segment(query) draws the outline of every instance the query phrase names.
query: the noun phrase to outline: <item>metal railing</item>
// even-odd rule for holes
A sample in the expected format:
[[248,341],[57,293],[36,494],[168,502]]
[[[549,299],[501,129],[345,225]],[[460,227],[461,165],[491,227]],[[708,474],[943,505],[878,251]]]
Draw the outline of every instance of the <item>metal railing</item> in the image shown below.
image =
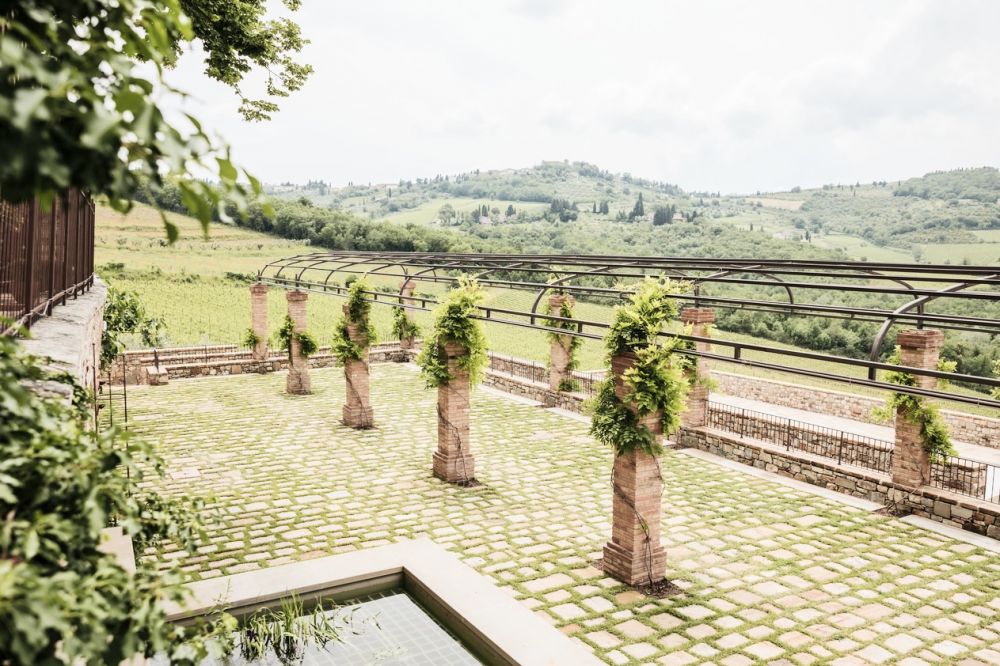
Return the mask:
[[0,318],[0,331],[5,335],[13,334],[21,327],[29,327],[38,318],[50,312],[53,305],[64,303],[68,297],[74,297],[92,285],[94,268],[94,203],[87,195],[77,190],[71,190],[67,193],[55,197],[50,208],[45,211],[38,199],[20,203],[11,203],[0,200]]
[[943,456],[931,461],[929,486],[942,489],[994,503],[1000,503],[1000,467],[987,463],[954,456]]
[[489,369],[509,375],[513,377],[537,383],[547,384],[549,379],[549,370],[544,364],[538,362],[516,358],[492,352],[488,352]]
[[731,432],[743,437],[764,441],[782,446],[789,450],[801,451],[833,460],[839,464],[855,466],[887,474],[891,473],[893,442],[833,429],[761,412],[710,402],[707,412],[707,426]]
[[[761,412],[710,402],[707,412],[707,426],[742,436],[782,446],[787,450],[796,450],[826,458],[840,465],[850,465],[886,474],[892,474],[893,442],[838,430]],[[992,464],[954,456],[943,456],[931,461],[928,485],[992,503],[1000,503],[1000,467]]]

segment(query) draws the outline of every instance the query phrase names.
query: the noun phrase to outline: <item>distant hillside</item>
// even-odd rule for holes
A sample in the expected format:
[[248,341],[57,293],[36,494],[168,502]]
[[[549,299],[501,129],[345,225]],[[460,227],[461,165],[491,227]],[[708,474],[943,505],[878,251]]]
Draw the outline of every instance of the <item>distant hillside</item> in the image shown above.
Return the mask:
[[1000,171],[992,167],[932,172],[922,177],[909,179],[898,186],[894,192],[895,196],[911,196],[926,199],[957,200],[967,199],[995,205],[1000,199]]
[[[476,237],[516,236],[515,227],[556,222],[576,225],[573,245],[622,247],[624,238],[637,235],[621,224],[638,224],[635,232],[652,225],[698,220],[694,235],[684,234],[681,244],[688,252],[706,252],[712,249],[692,248],[708,225],[723,228],[728,234],[722,245],[733,249],[744,244],[728,236],[729,231],[761,231],[775,239],[799,244],[804,254],[808,245],[864,261],[1000,264],[1000,172],[990,167],[937,172],[899,182],[850,183],[745,196],[686,192],[676,185],[612,173],[586,162],[544,162],[531,168],[483,171],[454,175],[442,175],[391,184],[357,184],[336,188],[317,180],[302,186],[272,186],[269,193],[277,199],[306,199],[318,206],[374,220],[383,219],[405,225],[454,227]],[[596,234],[597,239],[579,239],[579,235]],[[642,215],[635,215],[640,195]],[[796,254],[793,245],[781,250]],[[680,228],[668,235],[676,239]]]

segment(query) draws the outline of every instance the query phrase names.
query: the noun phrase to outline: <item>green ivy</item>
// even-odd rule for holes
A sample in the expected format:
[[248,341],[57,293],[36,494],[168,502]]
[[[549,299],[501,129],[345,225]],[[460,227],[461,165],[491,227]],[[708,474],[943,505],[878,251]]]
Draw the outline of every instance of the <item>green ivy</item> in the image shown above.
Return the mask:
[[[563,346],[567,353],[568,359],[567,370],[571,372],[579,367],[579,361],[577,353],[583,341],[580,337],[563,334],[548,330],[547,335],[550,342]],[[558,312],[553,312],[551,301],[546,303],[546,314],[553,315],[567,319],[572,319],[574,315],[573,305],[569,299],[564,299],[559,308]],[[549,328],[575,332],[578,328],[573,322],[556,319],[545,319],[544,324]],[[576,391],[579,387],[579,383],[570,376],[562,379],[558,387],[559,391]]]
[[431,335],[425,341],[416,361],[428,386],[433,388],[448,384],[454,378],[449,371],[444,348],[447,342],[457,343],[465,349],[466,353],[458,359],[459,366],[469,374],[471,383],[476,384],[480,381],[487,362],[486,338],[478,321],[471,318],[476,312],[477,306],[485,299],[485,292],[473,278],[460,277],[458,286],[449,292],[442,303],[434,310],[435,322]]
[[654,343],[657,335],[661,333],[665,323],[678,315],[678,307],[675,299],[670,296],[680,291],[680,285],[667,280],[659,280],[649,277],[633,286],[627,305],[616,307],[614,320],[605,339],[605,344],[609,360],[613,356],[628,352],[636,351]]
[[280,348],[288,353],[290,363],[291,361],[291,342],[293,338],[299,343],[300,353],[306,359],[318,350],[318,344],[313,336],[309,332],[305,331],[296,333],[294,329],[294,323],[290,316],[286,315],[283,325],[279,329],[277,333],[278,340],[280,344]]
[[[678,353],[674,361],[688,378],[691,386],[698,386],[713,390],[717,388],[717,382],[709,375],[701,375],[696,356]],[[674,347],[677,352],[696,350],[695,341],[678,339]],[[714,329],[711,325],[705,325],[705,337],[711,337]],[[685,327],[685,334],[690,335],[692,327]]]
[[408,317],[404,308],[396,305],[393,309],[392,335],[395,339],[400,340],[412,339],[420,336],[420,329],[418,325]]
[[[884,407],[874,410],[874,415],[878,420],[889,422],[899,411],[910,422],[920,426],[920,434],[922,449],[933,459],[939,459],[945,456],[953,456],[957,454],[952,444],[948,429],[941,416],[938,407],[923,397],[892,391]],[[893,370],[886,373],[886,380],[891,383],[911,387],[916,386],[916,379],[914,375],[900,371]],[[954,372],[957,364],[953,361],[939,360],[937,369],[946,372]],[[901,363],[901,347],[896,346],[892,355],[887,359],[888,363],[897,365]],[[946,384],[941,380],[940,385]]]
[[639,423],[641,419],[657,411],[661,414],[663,433],[670,433],[678,428],[689,388],[684,372],[687,357],[675,353],[681,341],[674,337],[661,344],[658,337],[666,323],[677,314],[676,301],[668,296],[681,290],[681,285],[665,280],[648,278],[633,287],[627,304],[616,307],[613,321],[605,340],[608,357],[609,375],[611,358],[624,353],[633,353],[636,357],[635,364],[624,373],[622,380],[626,388],[626,401],[636,406],[634,411],[616,395],[612,376],[602,383],[592,404],[591,435],[610,446],[620,455],[639,449],[651,455],[659,455],[663,448],[650,430]]
[[[377,338],[377,333],[370,319],[371,303],[367,298],[366,292],[370,291],[370,287],[363,277],[352,282],[348,290],[347,307],[347,313],[340,318],[337,324],[331,347],[332,352],[343,365],[352,360],[361,360],[364,356],[367,347],[376,342]],[[349,335],[348,328],[349,321],[359,326],[365,331],[366,345],[362,346],[352,341]]]
[[139,550],[168,538],[187,550],[196,550],[203,535],[198,518],[204,503],[168,501],[142,491],[144,469],[162,474],[162,461],[149,445],[113,428],[96,431],[86,426],[86,404],[78,408],[58,400],[41,398],[28,388],[34,382],[53,379],[9,337],[0,337],[0,517],[0,628],[0,662],[12,666],[77,663],[117,664],[136,655],[165,654],[173,664],[193,664],[224,651],[226,645],[209,639],[229,634],[235,627],[234,619],[224,613],[213,623],[186,627],[167,622],[164,602],[183,600],[185,593],[180,572],[160,572],[154,563],[139,559],[135,573],[126,572],[110,555],[101,552],[102,529],[115,523],[134,539]]

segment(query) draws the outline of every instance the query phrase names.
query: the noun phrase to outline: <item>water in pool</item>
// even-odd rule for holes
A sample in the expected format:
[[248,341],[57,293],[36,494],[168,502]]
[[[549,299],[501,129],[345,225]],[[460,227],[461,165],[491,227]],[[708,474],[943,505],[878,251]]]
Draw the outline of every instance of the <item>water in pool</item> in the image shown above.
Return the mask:
[[[328,612],[334,614],[341,640],[321,646],[309,645],[304,648],[301,658],[292,662],[306,666],[348,665],[379,666],[454,666],[477,665],[481,663],[446,629],[402,590],[392,590],[342,603],[336,609]],[[238,649],[227,663],[233,666],[280,666],[282,662],[272,654],[249,662],[241,657]]]

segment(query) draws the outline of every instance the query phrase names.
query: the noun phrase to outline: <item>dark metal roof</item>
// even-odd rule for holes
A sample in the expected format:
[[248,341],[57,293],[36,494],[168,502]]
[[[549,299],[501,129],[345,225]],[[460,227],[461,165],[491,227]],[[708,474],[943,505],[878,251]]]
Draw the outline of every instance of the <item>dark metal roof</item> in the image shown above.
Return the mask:
[[[397,278],[401,286],[398,294],[373,291],[368,294],[373,302],[419,310],[431,309],[435,301],[428,296],[405,297],[402,284],[423,282],[452,284],[462,275],[474,276],[483,286],[531,291],[537,294],[530,310],[522,311],[482,306],[479,317],[493,322],[541,330],[552,330],[538,320],[559,318],[539,314],[539,307],[546,292],[556,289],[582,297],[618,298],[627,292],[627,285],[646,276],[662,276],[687,283],[687,289],[675,297],[684,304],[780,313],[789,316],[855,320],[880,324],[867,360],[783,348],[770,343],[746,344],[712,338],[712,344],[726,349],[730,354],[689,352],[722,361],[882,389],[902,390],[899,386],[877,380],[877,371],[898,368],[878,361],[884,340],[896,324],[999,335],[1000,323],[988,305],[1000,304],[1000,267],[824,261],[570,255],[485,254],[335,251],[293,256],[269,263],[258,272],[259,281],[287,289],[301,289],[344,297],[346,290],[332,277],[337,274],[374,275]],[[868,368],[867,380],[800,367],[802,359]],[[1000,401],[929,389],[907,388],[903,392],[999,408]],[[989,387],[1000,387],[1000,380],[960,374],[907,369],[922,374]],[[609,323],[574,319],[579,337],[600,339]],[[958,301],[975,304],[977,315],[942,311],[940,305]],[[744,350],[775,355],[775,363],[742,358]],[[799,359],[794,365],[781,359]],[[876,301],[870,305],[851,301]],[[934,312],[928,311],[928,305],[938,306]]]

